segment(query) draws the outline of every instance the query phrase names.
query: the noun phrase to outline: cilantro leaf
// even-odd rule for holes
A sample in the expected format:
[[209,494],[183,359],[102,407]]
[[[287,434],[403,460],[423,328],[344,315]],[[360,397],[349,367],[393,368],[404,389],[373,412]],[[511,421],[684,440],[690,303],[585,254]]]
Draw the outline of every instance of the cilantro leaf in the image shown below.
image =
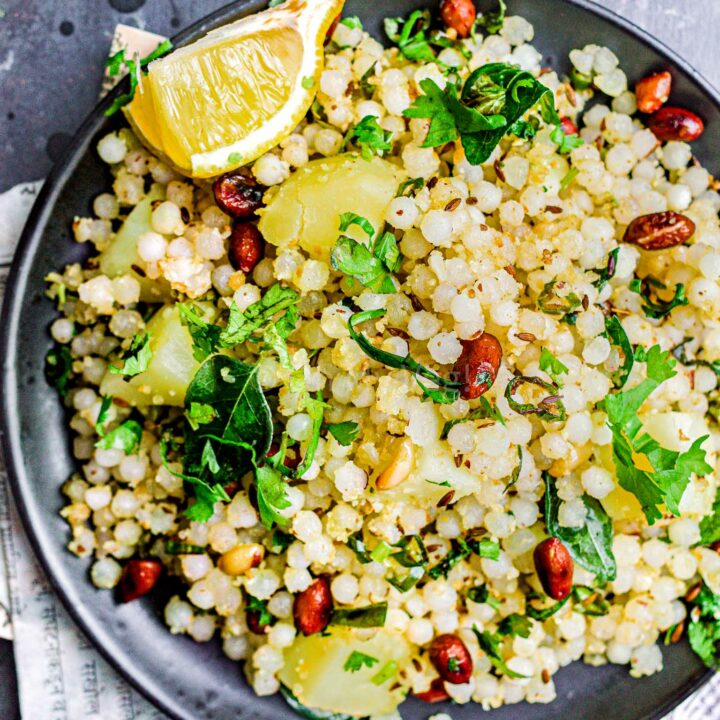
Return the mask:
[[72,355],[70,349],[67,345],[57,345],[47,352],[45,359],[45,376],[49,384],[56,388],[61,397],[65,397],[69,389],[69,381],[72,374]]
[[557,283],[556,280],[551,280],[543,286],[543,289],[537,299],[537,305],[545,314],[562,315],[573,312],[581,307],[582,301],[575,293],[569,292],[561,296],[557,292],[561,287],[561,283]]
[[551,141],[557,145],[559,154],[568,154],[574,149],[583,145],[584,141],[576,134],[566,134],[561,125],[557,125],[550,135]]
[[328,424],[325,426],[338,443],[343,446],[349,446],[357,437],[359,433],[359,424],[353,421],[344,421],[344,422]]
[[249,612],[258,613],[257,624],[261,626],[271,625],[275,623],[275,617],[267,610],[268,600],[262,600],[251,595],[248,595],[245,609]]
[[281,474],[274,468],[266,464],[256,468],[255,479],[259,514],[263,525],[269,528],[276,524],[282,527],[287,526],[289,521],[279,511],[288,508],[291,504],[287,494],[287,487]]
[[364,245],[346,236],[341,236],[337,241],[331,253],[331,264],[334,269],[353,278],[374,292],[391,294],[397,292],[391,276],[381,261]]
[[689,612],[690,623],[688,627],[688,637],[691,647],[707,667],[720,672],[720,595],[716,595],[703,583],[701,590],[693,602],[694,608]]
[[186,303],[178,303],[177,307],[181,322],[189,330],[193,344],[193,356],[199,363],[217,351],[222,330],[219,326],[207,321],[203,316],[197,306]]
[[720,541],[720,489],[718,489],[712,509],[711,514],[703,518],[700,523],[700,532],[701,534],[700,545],[711,545],[716,542]]
[[624,329],[619,319],[615,315],[605,316],[605,326],[607,336],[611,343],[620,349],[623,358],[623,362],[619,369],[612,373],[611,378],[616,388],[620,389],[625,385],[634,365],[635,358],[632,346]]
[[617,247],[609,253],[607,265],[606,267],[595,271],[599,275],[598,279],[592,284],[597,288],[598,292],[602,291],[607,284],[615,275],[617,267],[617,260],[620,248]]
[[98,435],[102,438],[105,434],[105,426],[109,417],[109,412],[112,405],[112,397],[108,396],[103,396],[100,409],[95,424],[95,429]]
[[380,661],[376,658],[357,651],[352,651],[343,666],[343,671],[354,673],[365,667],[371,668]]
[[446,94],[431,78],[426,78],[419,83],[424,94],[417,97],[411,106],[402,112],[404,116],[412,118],[430,118],[430,124],[427,135],[422,147],[437,147],[456,140],[459,135],[455,118],[446,101]]
[[545,518],[548,534],[562,540],[570,554],[577,563],[594,574],[599,582],[603,584],[614,580],[617,574],[617,565],[612,549],[613,535],[613,523],[599,502],[586,494],[582,498],[587,510],[586,520],[581,528],[573,528],[560,526],[558,519],[560,503],[553,478],[546,471],[543,475],[545,486]]
[[669,300],[660,300],[652,296],[654,295],[653,288],[663,290],[667,289],[665,284],[651,277],[642,278],[634,278],[629,284],[629,289],[638,294],[643,298],[642,309],[646,316],[651,319],[661,319],[665,317],[675,308],[687,305],[689,301],[686,295],[684,284],[680,283],[675,286],[673,297]]
[[430,13],[426,10],[416,10],[406,20],[399,18],[386,18],[384,22],[384,29],[389,39],[398,45],[401,54],[411,61],[435,61],[435,54],[428,42],[427,30],[430,26]]
[[[618,481],[622,487],[635,495],[640,502],[649,524],[663,518],[659,506],[665,505],[672,514],[679,514],[679,501],[688,485],[692,472],[701,475],[711,472],[712,468],[705,460],[705,452],[701,447],[708,436],[699,437],[689,449],[681,453],[664,449],[647,433],[640,434],[641,423],[637,416],[638,411],[650,395],[661,383],[675,375],[675,360],[657,346],[653,346],[646,352],[639,348],[634,359],[647,363],[647,379],[628,391],[618,392],[605,398],[604,405],[613,438],[612,443],[613,455]],[[635,463],[639,457],[642,467]]]
[[148,367],[153,355],[150,345],[151,335],[149,332],[134,338],[130,347],[124,357],[123,365],[119,367],[111,364],[108,369],[111,374],[118,374],[128,377],[132,377],[145,371]]
[[546,348],[544,346],[541,351],[539,362],[540,369],[549,375],[558,387],[562,387],[562,383],[559,378],[561,374],[567,374],[570,370],[561,361],[557,359],[555,355]]
[[323,421],[324,411],[327,406],[323,401],[322,395],[321,391],[318,391],[316,398],[305,397],[305,408],[313,423],[309,440],[303,459],[296,471],[297,477],[302,477],[310,467],[314,458],[319,443],[319,439]]
[[139,445],[142,438],[143,429],[141,424],[135,420],[130,419],[108,432],[96,442],[95,447],[103,449],[120,449],[127,455],[131,455],[135,453]]
[[512,613],[501,620],[498,626],[498,633],[503,636],[529,638],[532,628],[532,622],[528,617],[516,613]]
[[376,292],[390,294],[397,291],[390,273],[399,269],[401,258],[396,239],[392,233],[386,232],[373,242],[375,229],[368,219],[353,213],[343,213],[340,217],[339,232],[345,232],[353,225],[357,226],[369,237],[370,246],[358,242],[344,234],[339,237],[331,253],[331,264],[334,269],[356,279],[364,286]]
[[197,430],[200,425],[204,425],[212,422],[216,415],[214,408],[210,405],[206,403],[191,402],[188,410],[186,410],[185,415],[193,430]]
[[494,11],[482,13],[475,21],[475,28],[483,28],[489,34],[495,34],[499,33],[503,26],[506,13],[506,4],[504,0],[498,0],[498,9]]
[[476,625],[472,629],[478,641],[480,648],[486,655],[493,666],[502,674],[512,679],[519,679],[528,677],[510,669],[505,662],[502,655],[502,640],[499,634],[492,633],[488,631],[479,631]]
[[381,157],[388,151],[392,149],[392,145],[390,141],[392,133],[383,129],[379,124],[377,118],[373,115],[367,115],[354,127],[348,137],[349,140],[354,140],[360,148],[362,157],[366,160],[371,160],[376,155]]

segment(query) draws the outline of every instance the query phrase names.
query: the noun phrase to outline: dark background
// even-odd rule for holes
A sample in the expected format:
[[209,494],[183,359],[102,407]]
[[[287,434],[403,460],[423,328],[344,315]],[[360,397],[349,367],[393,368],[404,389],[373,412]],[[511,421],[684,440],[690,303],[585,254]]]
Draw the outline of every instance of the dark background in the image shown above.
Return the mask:
[[[166,35],[171,35],[203,16],[226,4],[228,0],[0,0],[0,193],[18,183],[43,178],[97,99],[106,58],[115,25],[125,23]],[[603,5],[634,21],[688,59],[714,82],[720,85],[720,65],[715,61],[720,24],[720,0],[603,0]],[[19,720],[11,643],[0,640],[0,720]],[[385,2],[388,14],[392,13],[392,0]]]

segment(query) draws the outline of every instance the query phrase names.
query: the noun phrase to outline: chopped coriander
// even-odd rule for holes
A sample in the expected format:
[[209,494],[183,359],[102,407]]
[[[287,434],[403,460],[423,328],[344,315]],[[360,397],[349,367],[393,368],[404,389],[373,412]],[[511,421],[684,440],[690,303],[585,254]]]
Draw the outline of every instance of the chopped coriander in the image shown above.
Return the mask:
[[541,351],[539,362],[540,369],[548,374],[556,385],[560,387],[564,386],[559,376],[569,373],[569,369],[551,352],[547,348],[543,347]]
[[142,438],[143,429],[141,424],[135,420],[130,419],[106,433],[96,442],[95,447],[102,449],[118,449],[123,451],[127,455],[131,455],[136,452]]
[[703,436],[694,441],[690,447],[682,453],[662,448],[656,440],[646,433],[641,433],[642,425],[637,415],[641,406],[660,384],[675,376],[675,361],[657,345],[646,351],[639,347],[635,354],[635,362],[646,362],[647,378],[634,388],[609,395],[603,402],[612,434],[613,459],[619,484],[638,498],[650,525],[662,518],[663,514],[660,508],[664,505],[672,514],[679,515],[679,502],[689,483],[692,474],[705,475],[712,472],[712,468],[706,461],[702,445],[709,436]]
[[498,626],[498,634],[510,637],[519,637],[527,639],[530,635],[532,628],[532,623],[528,617],[516,613],[512,613],[501,620]]
[[385,33],[391,41],[397,44],[401,54],[409,60],[414,62],[423,60],[430,61],[435,61],[435,54],[428,41],[428,36],[427,32],[431,23],[430,12],[426,10],[416,10],[405,20],[401,18],[385,18],[384,23]]
[[261,626],[271,625],[275,623],[275,617],[267,610],[268,600],[262,600],[251,595],[247,595],[246,611],[256,613],[258,614],[257,623]]
[[403,182],[399,185],[396,193],[396,197],[406,196],[412,193],[407,191],[417,191],[421,189],[425,186],[425,179],[421,177],[416,178],[411,178]]
[[301,85],[304,89],[309,90],[313,88],[315,84],[315,78],[312,76],[304,76],[301,81]]
[[295,538],[292,534],[286,533],[278,529],[276,529],[273,533],[271,540],[271,550],[277,554],[280,554],[286,550],[295,540]]
[[584,141],[576,134],[566,134],[561,125],[557,125],[550,135],[550,140],[558,146],[557,150],[561,154],[568,154],[574,149],[583,145]]
[[120,368],[111,364],[108,369],[111,374],[118,374],[128,377],[132,377],[146,371],[153,356],[154,355],[150,346],[151,335],[149,332],[134,338],[127,353],[123,356],[123,364]]
[[110,409],[113,401],[111,396],[103,396],[100,409],[99,410],[95,424],[95,429],[98,435],[102,438],[105,434],[105,426],[109,418]]
[[369,564],[372,560],[363,538],[362,531],[359,531],[349,536],[347,543],[348,547],[354,552],[356,557],[361,564]]
[[356,16],[350,16],[343,18],[340,22],[341,24],[351,29],[363,29],[363,25],[360,19]]
[[[350,335],[359,345],[363,352],[372,359],[389,367],[397,369],[405,369],[416,375],[416,380],[426,395],[430,395],[434,401],[452,402],[459,397],[459,392],[456,388],[460,386],[458,382],[444,378],[428,368],[420,364],[409,355],[403,357],[380,349],[373,344],[365,335],[357,332],[356,326],[365,322],[377,319],[384,316],[386,312],[383,308],[357,313],[350,317],[348,324]],[[438,384],[438,392],[433,392],[419,381],[417,375]]]
[[340,445],[348,447],[359,436],[359,424],[353,421],[343,421],[345,422],[327,424],[324,426]]
[[234,165],[241,165],[243,157],[241,153],[237,152],[231,152],[228,156],[228,162]]
[[357,651],[352,651],[343,666],[343,671],[354,673],[359,671],[364,667],[371,668],[380,661],[376,658]]
[[397,675],[398,669],[398,665],[396,661],[390,660],[371,678],[371,682],[376,686],[380,686]]
[[164,549],[165,553],[172,555],[197,554],[204,554],[206,550],[205,548],[200,546],[191,544],[174,541],[166,541]]
[[367,115],[361,119],[359,123],[351,130],[348,136],[348,140],[354,140],[361,151],[362,157],[366,160],[371,160],[374,155],[381,157],[388,151],[392,149],[391,139],[392,133],[383,129],[379,124],[377,118],[372,115]]
[[605,316],[605,322],[606,334],[612,345],[618,348],[622,356],[622,365],[610,375],[616,388],[620,389],[625,385],[634,365],[635,356],[632,346],[624,329],[620,320],[614,315]]
[[649,276],[643,279],[635,278],[629,283],[629,289],[638,294],[643,298],[642,309],[647,317],[653,319],[661,319],[665,317],[675,308],[687,305],[689,301],[686,296],[684,284],[680,283],[675,286],[673,297],[668,300],[659,300],[657,296],[653,297],[654,293],[653,289],[658,289],[663,290],[667,289],[665,284]]
[[618,247],[609,252],[608,261],[606,267],[595,271],[599,275],[598,279],[592,284],[597,288],[598,292],[602,291],[607,284],[615,275],[617,267],[617,260],[620,248]]
[[344,233],[352,226],[358,226],[368,237],[369,246],[359,242],[344,234],[339,237],[331,253],[331,264],[334,269],[347,275],[374,292],[390,294],[397,292],[391,274],[399,268],[401,257],[395,237],[391,232],[385,232],[375,239],[375,229],[368,219],[353,213],[343,213],[340,217],[340,232]]
[[206,403],[191,402],[189,409],[185,411],[185,416],[193,430],[197,430],[202,425],[208,424],[212,422],[216,416],[215,409],[210,405]]
[[449,81],[443,90],[430,77],[420,81],[420,87],[423,92],[403,114],[411,118],[430,118],[430,125],[423,147],[436,147],[460,139],[468,161],[475,166],[486,161],[500,141],[527,111],[539,104],[542,117],[546,122],[555,124],[559,123],[552,92],[531,74],[515,66],[504,63],[489,63],[473,71],[460,89],[458,84]]
[[322,392],[318,391],[315,398],[305,397],[305,409],[313,422],[310,437],[308,441],[304,456],[296,471],[297,477],[302,477],[308,470],[312,463],[319,444],[320,433],[322,427],[325,407],[327,407],[323,400]]
[[467,598],[471,601],[480,604],[487,604],[495,610],[500,610],[500,603],[495,597],[491,595],[487,586],[488,585],[481,585],[469,589],[467,593]]
[[503,658],[501,649],[502,639],[500,635],[486,631],[479,631],[476,625],[472,629],[478,641],[480,648],[486,655],[493,666],[502,674],[512,679],[517,679],[526,678],[526,676],[511,670],[506,664]]
[[563,599],[549,606],[542,608],[536,608],[530,601],[539,597],[534,593],[530,593],[527,599],[528,601],[526,605],[526,614],[528,617],[540,622],[544,621],[556,614],[569,601],[571,596],[569,595]]
[[700,535],[701,533],[700,544],[708,546],[720,541],[720,489],[718,489],[714,502],[711,513],[703,518],[700,522]]
[[695,653],[699,656],[706,666],[715,671],[720,671],[720,595],[714,594],[704,582],[700,592],[692,602],[692,608],[689,613],[688,638],[691,646]]
[[499,33],[503,26],[506,13],[506,5],[505,0],[498,0],[498,9],[494,11],[484,12],[476,19],[473,30],[476,32],[476,28],[482,28],[489,34],[495,34]]
[[123,49],[111,56],[105,63],[109,77],[115,77],[119,75],[123,66],[127,68],[130,84],[129,92],[117,96],[103,114],[107,117],[115,114],[118,110],[132,101],[140,81],[141,74],[146,74],[149,63],[168,53],[174,47],[169,39],[159,44],[153,52],[138,61],[126,57],[126,50]]
[[486,538],[479,540],[473,539],[466,541],[461,538],[451,540],[451,549],[442,560],[428,571],[428,575],[433,579],[437,579],[441,577],[447,577],[451,569],[460,562],[474,553],[481,557],[496,560],[499,558],[499,544],[495,541]]
[[518,461],[512,472],[510,479],[504,489],[505,493],[513,487],[518,481],[522,470],[523,462],[523,453],[522,448],[519,444],[517,447]]

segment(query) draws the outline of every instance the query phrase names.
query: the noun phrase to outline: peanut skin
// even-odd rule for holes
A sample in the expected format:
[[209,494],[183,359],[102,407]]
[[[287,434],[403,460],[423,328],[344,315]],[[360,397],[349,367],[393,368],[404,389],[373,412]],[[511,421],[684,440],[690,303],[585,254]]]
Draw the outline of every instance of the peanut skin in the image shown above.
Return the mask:
[[534,551],[534,560],[536,571],[545,592],[551,599],[562,600],[568,596],[572,590],[573,580],[574,564],[569,552],[560,539],[554,537],[550,537],[538,544]]
[[489,390],[496,378],[503,355],[502,348],[496,337],[488,333],[482,333],[479,337],[469,340],[462,341],[463,349],[454,366],[454,376],[461,384],[460,393],[463,398],[469,400],[476,399]]
[[330,587],[330,583],[327,577],[319,577],[305,590],[295,596],[293,611],[296,628],[305,635],[323,632],[329,623],[333,607],[333,602]]
[[473,663],[469,652],[463,641],[458,636],[451,634],[444,634],[435,638],[430,645],[429,658],[443,681],[453,684],[464,684],[472,677]]

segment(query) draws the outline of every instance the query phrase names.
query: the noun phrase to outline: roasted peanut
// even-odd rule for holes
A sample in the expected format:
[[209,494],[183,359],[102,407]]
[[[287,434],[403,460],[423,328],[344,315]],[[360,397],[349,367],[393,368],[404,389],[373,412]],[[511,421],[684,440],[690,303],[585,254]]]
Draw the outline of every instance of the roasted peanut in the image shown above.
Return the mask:
[[561,600],[568,596],[572,590],[574,563],[566,547],[558,538],[550,537],[538,544],[534,551],[534,562],[537,573],[545,593],[554,600]]
[[669,72],[663,71],[643,78],[637,82],[635,90],[637,99],[637,106],[639,111],[645,113],[653,113],[660,109],[667,101],[670,95],[672,84],[672,77]]
[[248,543],[246,544],[240,544],[228,551],[222,554],[218,561],[218,566],[221,571],[227,575],[234,576],[240,576],[245,574],[251,569],[259,566],[264,557],[265,551],[262,545],[255,543]]
[[417,698],[424,702],[431,703],[435,703],[447,701],[451,698],[444,687],[443,679],[438,677],[433,680],[428,690],[420,693],[415,694]]
[[660,250],[680,245],[688,241],[695,234],[695,223],[688,217],[679,213],[671,211],[665,211],[645,215],[635,218],[626,229],[623,240],[646,250]]
[[260,232],[254,224],[243,222],[236,222],[233,226],[229,242],[228,256],[230,263],[234,269],[247,273],[251,272],[262,258],[264,246],[264,241]]
[[691,142],[698,139],[704,131],[704,122],[699,116],[688,110],[678,107],[666,106],[651,115],[647,123],[648,127],[660,141],[676,141]]
[[476,16],[476,10],[472,0],[443,0],[440,10],[441,17],[446,26],[456,32],[459,37],[464,38],[470,35]]
[[378,490],[387,490],[397,486],[406,480],[412,470],[414,461],[414,448],[412,442],[409,437],[404,437],[395,443],[392,449],[391,459],[387,466],[378,476],[376,482],[376,486]]
[[463,398],[469,400],[478,398],[486,392],[495,381],[503,355],[502,348],[496,337],[488,333],[482,333],[479,337],[469,340],[462,341],[463,349],[454,366],[453,372],[456,379],[462,383],[460,393]]
[[449,634],[444,634],[435,638],[430,645],[429,654],[430,661],[437,671],[443,681],[453,684],[464,684],[472,677],[473,663],[469,652],[463,641],[457,635]]
[[119,584],[119,597],[121,602],[125,603],[133,601],[147,594],[156,584],[162,572],[162,563],[157,560],[130,559],[124,567]]
[[329,623],[333,607],[333,602],[330,589],[330,583],[327,577],[319,577],[305,590],[295,596],[293,612],[296,628],[305,635],[323,632]]
[[263,206],[263,197],[265,188],[259,184],[253,176],[248,174],[232,171],[221,176],[213,182],[213,191],[217,205],[227,214],[236,219],[247,219],[253,216],[257,210]]

